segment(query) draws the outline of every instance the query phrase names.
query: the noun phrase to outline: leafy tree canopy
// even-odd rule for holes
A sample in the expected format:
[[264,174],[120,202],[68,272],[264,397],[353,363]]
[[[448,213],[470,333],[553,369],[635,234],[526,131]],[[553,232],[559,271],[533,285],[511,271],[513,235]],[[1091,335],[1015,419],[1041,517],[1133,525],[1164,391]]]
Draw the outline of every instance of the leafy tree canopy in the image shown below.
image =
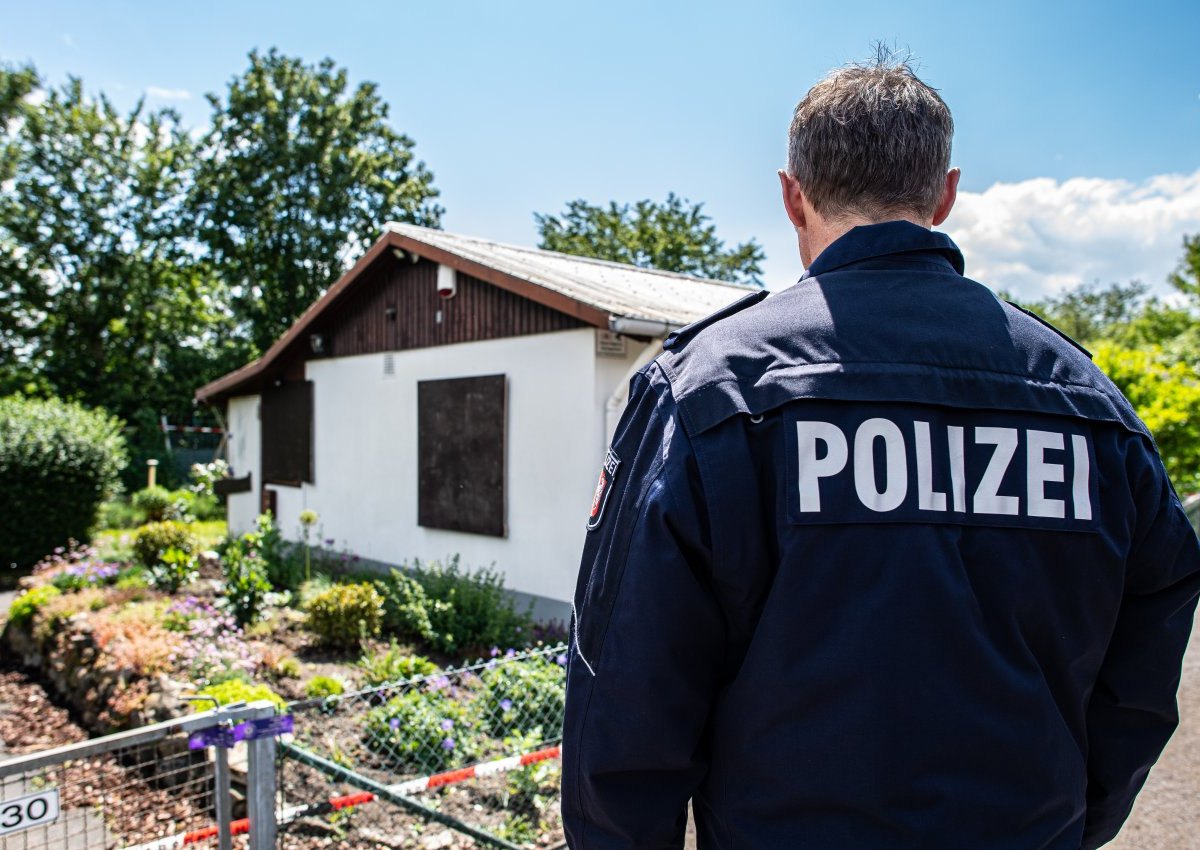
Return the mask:
[[1186,364],[1175,360],[1159,346],[1151,345],[1144,348],[1128,348],[1110,341],[1103,341],[1094,349],[1095,364],[1108,375],[1134,406],[1140,417],[1153,434],[1169,476],[1180,493],[1200,489],[1200,384],[1195,371]]
[[128,114],[120,114],[106,98],[86,98],[81,80],[73,78],[60,89],[48,91],[40,102],[23,101],[18,120],[9,122],[0,139],[5,161],[13,167],[0,203],[0,390],[50,393],[107,409],[130,421],[142,410],[186,416],[196,383],[214,367],[214,347],[223,327],[218,295],[211,278],[197,260],[185,202],[193,144],[173,112],[145,110],[140,103]]
[[430,171],[412,156],[413,141],[388,126],[388,108],[371,82],[350,90],[346,71],[327,58],[314,67],[272,50],[266,54],[251,53],[249,69],[231,82],[224,96],[210,95],[212,126],[202,144],[193,202],[200,219],[199,235],[219,271],[232,289],[234,313],[246,324],[251,341],[260,351],[272,344],[374,238],[383,221],[398,220],[438,227],[442,209],[431,202],[437,194]]
[[752,240],[727,250],[708,216],[703,213],[703,204],[694,204],[671,193],[662,204],[645,199],[632,204],[610,203],[605,207],[578,200],[570,201],[561,215],[535,213],[541,248],[566,253],[722,280],[760,284],[761,263],[765,257],[762,247]]

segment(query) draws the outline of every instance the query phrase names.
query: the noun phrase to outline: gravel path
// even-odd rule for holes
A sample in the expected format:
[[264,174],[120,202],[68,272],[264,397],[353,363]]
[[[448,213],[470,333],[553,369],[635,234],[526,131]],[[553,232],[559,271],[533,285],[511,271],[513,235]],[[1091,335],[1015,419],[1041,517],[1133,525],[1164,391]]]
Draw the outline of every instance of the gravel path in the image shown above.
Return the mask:
[[1107,845],[1108,850],[1200,850],[1200,628],[1194,628],[1185,662],[1179,698],[1181,721],[1178,729],[1149,778],[1134,807],[1131,817],[1118,837]]

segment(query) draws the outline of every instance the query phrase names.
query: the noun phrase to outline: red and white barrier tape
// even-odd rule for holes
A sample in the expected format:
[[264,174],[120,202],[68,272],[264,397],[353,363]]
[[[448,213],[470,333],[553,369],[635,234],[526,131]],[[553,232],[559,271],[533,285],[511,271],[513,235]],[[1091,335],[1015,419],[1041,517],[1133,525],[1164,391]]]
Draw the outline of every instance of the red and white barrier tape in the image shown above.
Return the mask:
[[410,794],[459,782],[474,778],[508,771],[546,760],[557,758],[561,755],[560,745],[522,755],[505,758],[461,769],[409,780],[389,786],[389,790],[402,794]]
[[[561,757],[561,746],[554,746],[522,755],[509,757],[464,768],[414,779],[388,786],[389,790],[402,795],[410,795],[421,791],[458,783],[474,778],[506,772],[540,762]],[[369,791],[331,798],[326,801],[287,808],[277,812],[277,823],[283,825],[304,816],[318,815],[375,801],[377,796]],[[172,850],[218,837],[218,829],[215,825],[167,837],[134,846],[128,846],[123,850]],[[231,835],[240,835],[249,832],[249,818],[242,818],[231,823]]]

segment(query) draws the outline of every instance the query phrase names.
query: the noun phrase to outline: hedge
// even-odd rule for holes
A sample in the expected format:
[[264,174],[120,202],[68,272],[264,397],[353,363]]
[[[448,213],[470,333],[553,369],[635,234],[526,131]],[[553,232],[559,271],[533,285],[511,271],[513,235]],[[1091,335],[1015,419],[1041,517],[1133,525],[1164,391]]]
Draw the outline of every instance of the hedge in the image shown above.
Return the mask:
[[99,409],[91,409],[54,399],[44,400],[26,399],[18,396],[0,399],[0,512],[0,569],[10,574],[9,567],[24,571],[71,539],[85,542],[96,520],[100,504],[113,493],[128,457],[120,421]]

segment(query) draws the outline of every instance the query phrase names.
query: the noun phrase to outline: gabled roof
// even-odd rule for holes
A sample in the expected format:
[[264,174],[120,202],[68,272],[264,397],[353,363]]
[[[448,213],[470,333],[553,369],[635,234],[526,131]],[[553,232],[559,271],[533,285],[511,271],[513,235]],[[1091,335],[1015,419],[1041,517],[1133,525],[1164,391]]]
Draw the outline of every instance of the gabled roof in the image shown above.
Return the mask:
[[600,328],[622,330],[633,335],[646,335],[650,332],[627,329],[622,323],[631,320],[666,331],[700,319],[751,291],[747,286],[513,245],[391,221],[373,247],[291,326],[261,358],[204,386],[195,393],[198,401],[215,402],[220,398],[256,391],[255,387],[284,356],[304,345],[304,333],[320,315],[351,292],[366,270],[378,262],[395,261],[389,252],[398,250],[448,266]]
[[513,245],[406,224],[390,222],[384,228],[422,245],[435,248],[525,280],[616,317],[642,319],[680,326],[704,317],[750,291],[747,286],[538,249]]

